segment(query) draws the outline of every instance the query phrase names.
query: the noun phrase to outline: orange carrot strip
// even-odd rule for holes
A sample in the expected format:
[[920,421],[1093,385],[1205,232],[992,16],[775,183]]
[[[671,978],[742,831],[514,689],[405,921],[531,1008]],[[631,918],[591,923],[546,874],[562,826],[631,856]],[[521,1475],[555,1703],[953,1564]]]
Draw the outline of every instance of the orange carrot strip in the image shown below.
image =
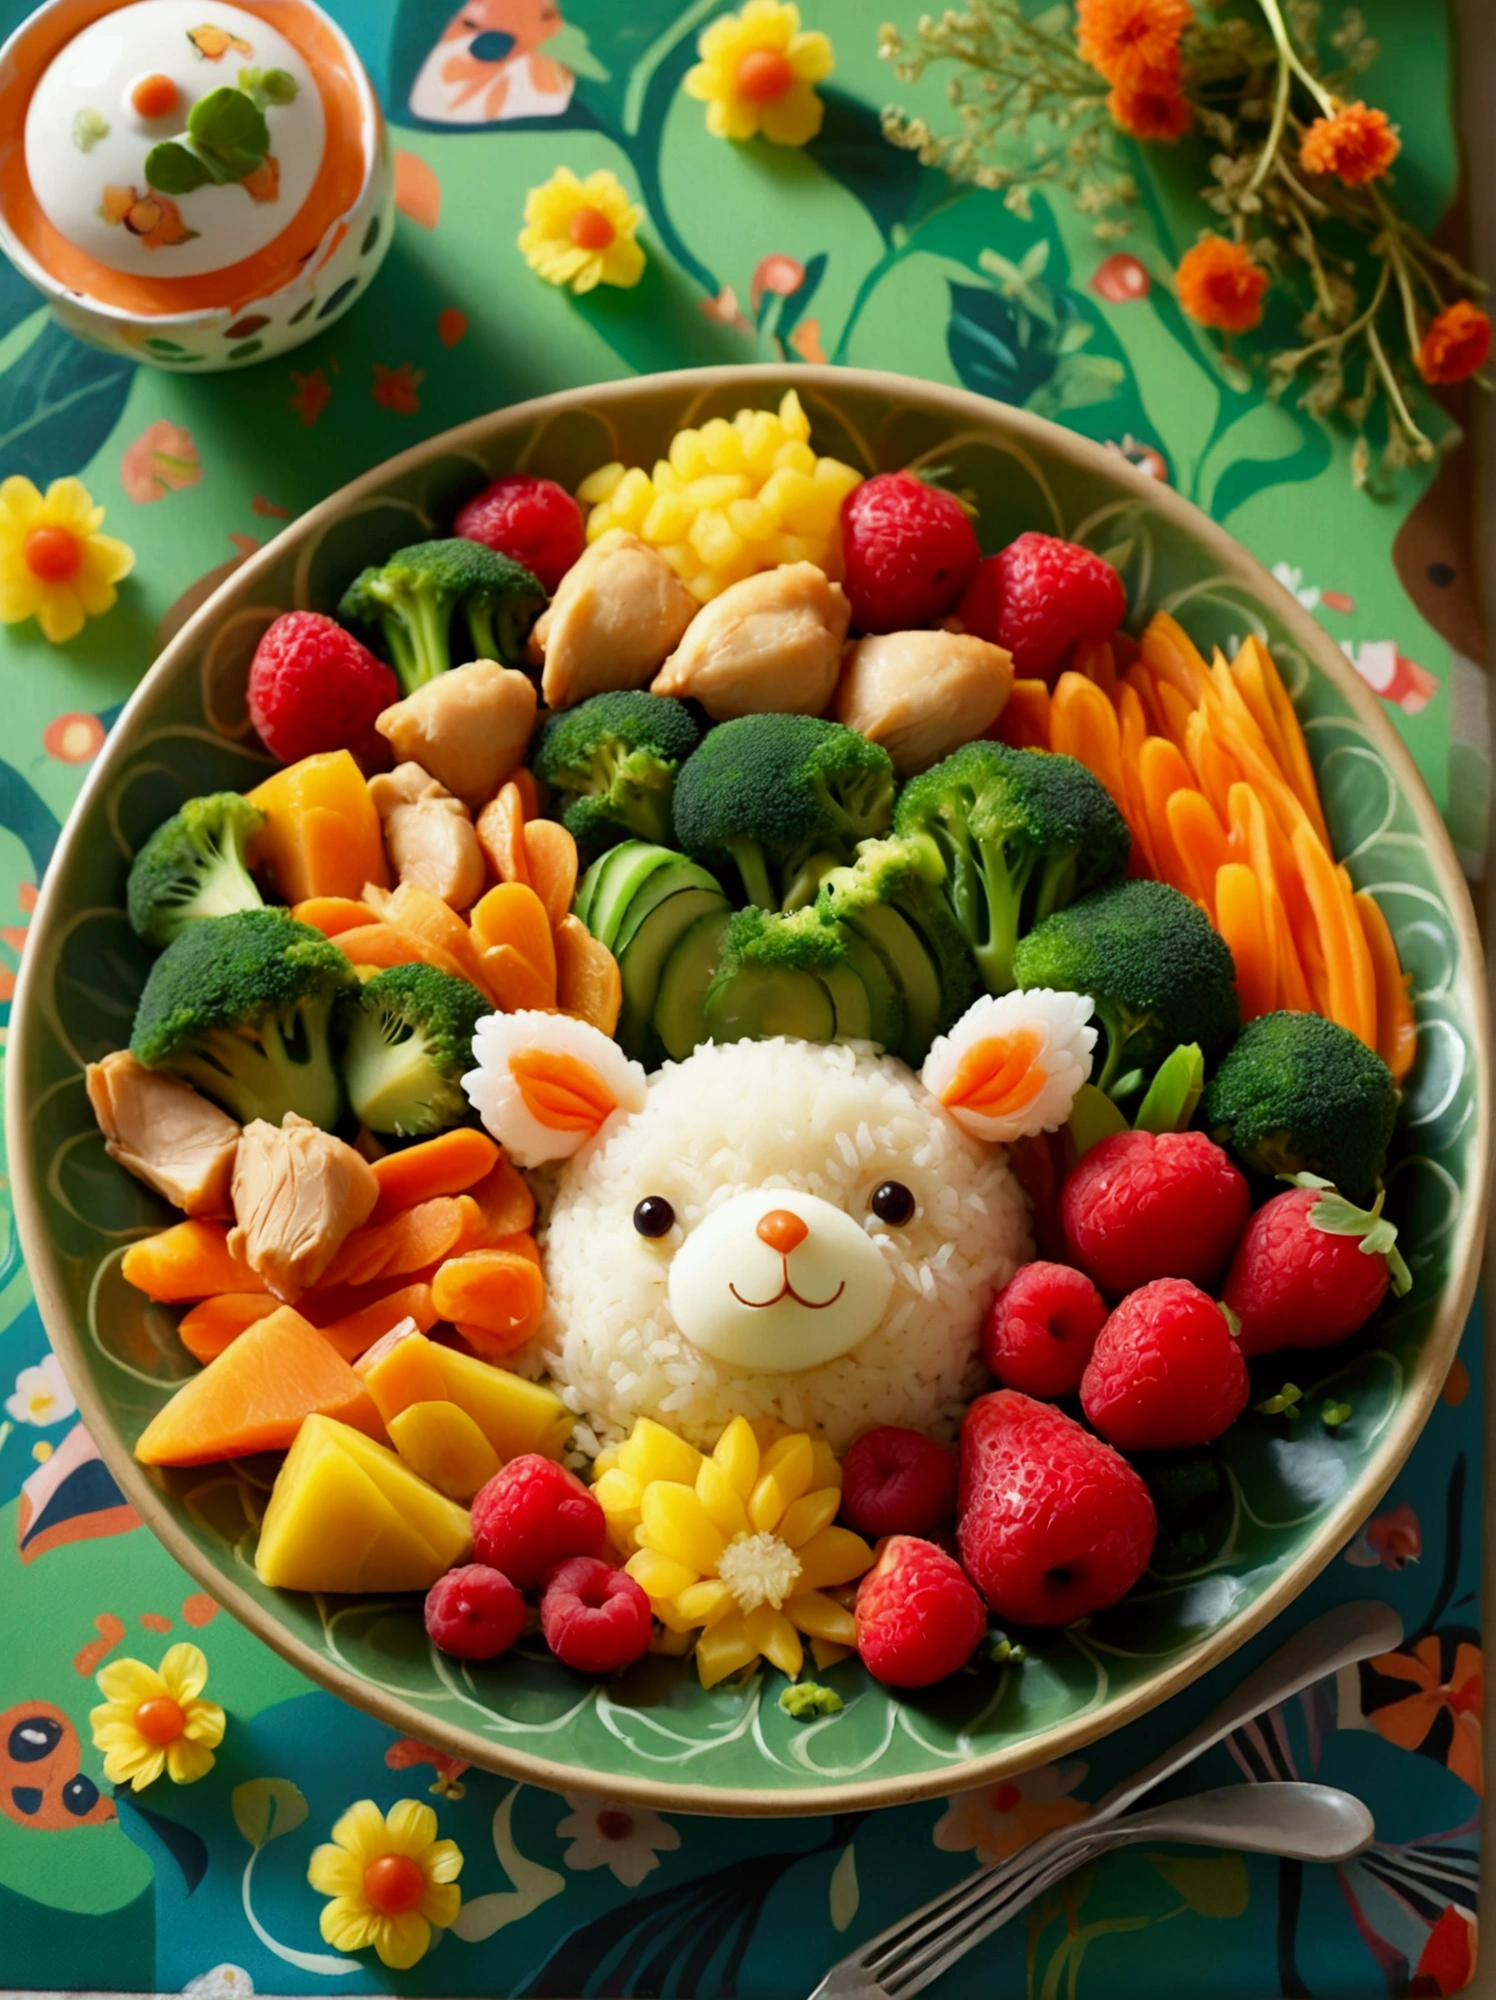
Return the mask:
[[377,920],[377,913],[370,905],[347,898],[326,896],[309,898],[290,909],[292,917],[322,932],[325,937],[334,938],[352,929],[368,925]]
[[131,1244],[123,1255],[121,1270],[126,1281],[158,1303],[180,1303],[199,1300],[221,1293],[266,1292],[260,1277],[241,1259],[229,1253],[225,1223],[191,1218]]
[[1157,698],[1157,679],[1143,661],[1139,660],[1126,669],[1122,677],[1123,685],[1133,689],[1142,705],[1149,733],[1162,736],[1167,735],[1163,714]]
[[262,1291],[257,1293],[225,1292],[206,1298],[191,1307],[178,1324],[177,1331],[182,1344],[197,1361],[204,1365],[216,1358],[236,1337],[275,1308],[276,1302]]
[[[1325,968],[1324,989],[1315,992],[1316,1008],[1374,1046],[1375,1023],[1363,1023],[1360,1007],[1360,992],[1346,914],[1333,862],[1307,824],[1296,830],[1291,847],[1314,918]],[[1357,923],[1357,937],[1364,951],[1364,938]]]
[[383,1222],[364,1225],[345,1240],[322,1279],[319,1289],[346,1284],[369,1284],[378,1279],[418,1272],[448,1256],[464,1234],[467,1218],[454,1197],[440,1195],[421,1202]]
[[1361,890],[1353,897],[1374,969],[1376,989],[1377,1050],[1399,1084],[1410,1070],[1416,1053],[1417,1029],[1409,991],[1409,976],[1403,972],[1387,919],[1373,895]]
[[1100,780],[1120,808],[1126,800],[1122,772],[1120,727],[1114,706],[1098,686],[1073,670],[1061,674],[1054,691],[1051,712],[1051,748],[1076,758]]
[[1219,868],[1215,884],[1215,922],[1232,953],[1236,971],[1236,983],[1244,1020],[1273,1010],[1275,1002],[1274,952],[1265,917],[1258,879],[1251,869],[1243,863],[1229,862]]
[[443,1261],[433,1280],[433,1296],[440,1315],[456,1324],[465,1337],[487,1356],[502,1356],[524,1343],[539,1325],[546,1294],[540,1269],[527,1255],[488,1248]]
[[1185,753],[1200,787],[1224,824],[1229,818],[1229,793],[1231,785],[1241,778],[1241,771],[1228,745],[1211,731],[1209,713],[1201,707],[1191,713],[1186,729]]
[[413,883],[405,882],[391,895],[386,911],[386,921],[409,936],[442,952],[455,963],[458,973],[481,991],[486,991],[482,965],[466,923],[440,898]]
[[514,1053],[509,1060],[509,1069],[530,1115],[553,1130],[595,1133],[618,1106],[616,1098],[595,1069],[573,1055],[533,1048]]
[[499,1006],[508,1012],[528,1008],[554,1009],[556,1005],[556,952],[546,908],[535,891],[524,882],[508,881],[488,891],[470,913],[472,943],[481,957],[487,982]]
[[1189,873],[1193,885],[1189,891],[1210,915],[1214,915],[1214,894],[1217,871],[1230,860],[1227,835],[1209,801],[1197,790],[1181,789],[1173,792],[1167,799],[1165,810],[1168,828],[1175,850]]
[[1168,613],[1158,612],[1153,616],[1141,639],[1141,657],[1155,673],[1173,685],[1193,704],[1199,700],[1208,671],[1202,657],[1184,629]]
[[1279,740],[1282,746],[1284,774],[1327,848],[1330,844],[1317,782],[1304,735],[1291,699],[1269,649],[1255,638],[1248,642],[1254,649],[1268,703],[1276,723]]
[[1280,867],[1275,842],[1282,842],[1254,789],[1243,781],[1230,787],[1230,811],[1233,842],[1256,875],[1263,898],[1264,915],[1273,941],[1278,1006],[1293,1011],[1313,1011],[1313,1000],[1297,940],[1302,938],[1306,947],[1313,944],[1313,957],[1318,961],[1318,947],[1307,908],[1302,924],[1296,932],[1287,912],[1283,890],[1284,868],[1298,888],[1298,875],[1284,844],[1285,866]]
[[621,974],[613,954],[573,915],[565,916],[553,934],[556,963],[556,1005],[566,1013],[591,1023],[610,1036],[614,1033],[621,1010],[622,993]]
[[1081,640],[1076,643],[1072,656],[1072,668],[1099,687],[1111,700],[1117,692],[1118,680],[1112,644],[1108,641],[1093,641]]
[[479,841],[499,882],[528,884],[529,878],[524,833],[526,815],[519,785],[511,778],[483,808],[475,824]]
[[1148,733],[1146,713],[1142,697],[1135,686],[1125,683],[1119,685],[1117,697],[1120,731],[1120,757],[1126,800],[1123,809],[1133,836],[1133,848],[1129,863],[1129,874],[1156,877],[1158,870],[1149,827],[1139,768],[1142,749]]
[[1360,1025],[1357,1031],[1373,1050],[1378,1047],[1377,982],[1375,966],[1360,915],[1356,907],[1354,886],[1345,865],[1339,863],[1333,871],[1341,903],[1349,951],[1357,1015]]
[[508,781],[513,783],[518,791],[522,816],[526,822],[541,816],[544,808],[543,788],[527,766],[519,766]]
[[377,1341],[407,1319],[413,1319],[422,1333],[429,1331],[439,1318],[429,1283],[414,1283],[395,1289],[366,1305],[332,1321],[321,1323],[319,1330],[347,1362],[353,1363]]
[[1190,701],[1174,686],[1166,680],[1159,679],[1155,681],[1156,700],[1164,724],[1163,735],[1183,753],[1186,747],[1189,722],[1195,711]]
[[541,1254],[535,1238],[527,1229],[492,1241],[485,1247],[526,1257],[539,1268],[543,1269]]
[[493,1245],[505,1238],[527,1232],[534,1220],[535,1202],[528,1185],[509,1160],[501,1155],[487,1176],[471,1188],[471,1196],[483,1213],[488,1244]]
[[373,1163],[372,1170],[379,1185],[379,1196],[369,1221],[376,1225],[397,1213],[435,1196],[460,1194],[479,1186],[503,1160],[498,1145],[486,1134],[470,1127],[459,1127],[387,1155]]
[[1259,643],[1251,635],[1241,646],[1229,664],[1228,671],[1280,769],[1288,776],[1285,748],[1267,691],[1261,664]]
[[1193,789],[1193,780],[1181,753],[1167,737],[1150,736],[1143,744],[1139,759],[1139,772],[1150,837],[1160,877],[1187,893],[1191,893],[1191,876],[1175,846],[1167,815],[1168,800],[1174,791]]
[[454,976],[462,976],[461,969],[452,957],[429,943],[391,925],[380,921],[340,932],[332,940],[353,965],[384,969],[410,963],[428,963]]
[[1018,679],[1013,683],[1002,711],[988,733],[990,737],[1014,748],[1050,749],[1051,696],[1047,684],[1038,679]]
[[523,842],[529,883],[544,904],[553,932],[570,911],[575,892],[579,869],[578,853],[575,840],[568,830],[557,821],[534,819],[526,822],[523,828]]

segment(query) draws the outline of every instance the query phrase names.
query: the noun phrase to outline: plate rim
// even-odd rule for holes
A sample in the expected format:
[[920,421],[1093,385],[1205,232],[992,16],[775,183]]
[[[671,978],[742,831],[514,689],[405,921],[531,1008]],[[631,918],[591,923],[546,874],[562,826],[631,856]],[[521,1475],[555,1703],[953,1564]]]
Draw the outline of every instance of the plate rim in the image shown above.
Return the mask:
[[[1442,1389],[1478,1285],[1490,1187],[1492,1122],[1492,1039],[1485,962],[1471,897],[1444,823],[1411,754],[1334,641],[1247,547],[1181,494],[1064,426],[955,387],[893,372],[808,364],[758,363],[665,371],[577,387],[493,409],[383,460],[300,515],[232,572],[168,641],[128,698],[59,833],[32,921],[33,939],[49,930],[63,872],[95,802],[127,755],[136,717],[177,674],[230,596],[251,602],[254,583],[283,559],[287,545],[315,537],[352,507],[426,463],[486,441],[496,426],[539,421],[575,408],[626,404],[673,388],[707,393],[735,385],[836,391],[847,386],[915,402],[1002,429],[1125,489],[1205,544],[1225,571],[1270,603],[1297,645],[1334,684],[1391,769],[1412,810],[1460,947],[1474,1032],[1475,1160],[1451,1251],[1452,1282],[1429,1329],[1413,1380],[1366,1483],[1331,1510],[1295,1561],[1245,1610],[1127,1694],[1003,1749],[924,1772],[799,1788],[705,1787],[619,1772],[608,1775],[603,1791],[623,1803],[704,1816],[799,1817],[900,1805],[979,1787],[1075,1752],[1173,1697],[1256,1635],[1302,1593],[1368,1517],[1402,1468]],[[126,1498],[169,1554],[249,1631],[301,1674],[374,1718],[492,1773],[559,1792],[585,1790],[586,1771],[498,1743],[441,1720],[370,1684],[295,1637],[179,1529],[165,1501],[117,1434],[85,1360],[81,1337],[64,1303],[27,1142],[30,1094],[25,1084],[42,954],[34,948],[24,955],[12,1010],[6,1066],[6,1142],[18,1236],[44,1330],[58,1356],[89,1434]]]

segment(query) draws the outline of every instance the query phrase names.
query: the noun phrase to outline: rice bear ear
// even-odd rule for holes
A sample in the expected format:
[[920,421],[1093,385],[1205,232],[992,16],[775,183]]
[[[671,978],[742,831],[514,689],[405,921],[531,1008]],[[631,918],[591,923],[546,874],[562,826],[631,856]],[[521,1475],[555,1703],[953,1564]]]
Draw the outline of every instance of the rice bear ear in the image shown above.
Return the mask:
[[618,1114],[638,1111],[646,1099],[645,1071],[597,1028],[572,1017],[534,1010],[489,1015],[478,1021],[473,1043],[476,1067],[462,1077],[463,1087],[484,1125],[519,1167],[531,1167],[572,1157],[605,1129]]
[[1089,1079],[1098,1030],[1090,1024],[1093,1004],[1088,997],[1044,988],[979,998],[931,1048],[920,1074],[926,1089],[967,1133],[986,1142],[1004,1143],[1058,1128],[1068,1120],[1078,1089]]

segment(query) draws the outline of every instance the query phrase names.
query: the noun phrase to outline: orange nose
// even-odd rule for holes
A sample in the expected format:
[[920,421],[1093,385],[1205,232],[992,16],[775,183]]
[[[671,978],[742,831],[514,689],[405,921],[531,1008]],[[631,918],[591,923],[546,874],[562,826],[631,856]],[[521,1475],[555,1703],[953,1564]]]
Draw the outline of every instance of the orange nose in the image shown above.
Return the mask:
[[785,1209],[775,1209],[766,1214],[757,1225],[757,1236],[782,1256],[788,1256],[808,1235],[808,1226],[798,1215]]

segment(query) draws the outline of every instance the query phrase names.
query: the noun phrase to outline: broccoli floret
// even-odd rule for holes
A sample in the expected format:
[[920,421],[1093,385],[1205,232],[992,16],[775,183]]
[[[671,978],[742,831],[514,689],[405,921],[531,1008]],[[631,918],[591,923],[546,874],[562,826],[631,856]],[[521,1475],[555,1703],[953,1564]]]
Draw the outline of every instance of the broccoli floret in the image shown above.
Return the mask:
[[846,726],[808,716],[775,713],[742,717],[714,728],[682,766],[675,785],[673,816],[677,842],[691,857],[708,865],[736,867],[747,900],[763,908],[793,910],[811,901],[828,869],[851,862],[859,841],[886,832],[893,821],[894,772],[888,753]]
[[450,635],[454,614],[461,611],[471,644],[468,658],[491,658],[513,666],[521,661],[524,643],[548,597],[538,579],[522,565],[475,542],[461,537],[417,543],[397,551],[382,564],[366,568],[347,588],[338,606],[338,616],[380,637],[406,695],[454,665]]
[[[928,958],[938,986],[938,999],[929,1038],[951,1027],[981,991],[981,983],[970,948],[940,890],[945,869],[935,842],[927,836],[892,837],[861,842],[854,865],[829,871],[821,886],[817,905],[825,915],[860,927],[859,919],[882,908],[904,918]],[[890,951],[893,972],[908,986],[916,968],[900,963],[897,949]],[[928,1051],[928,1040],[920,1047],[900,1051],[916,1066]]]
[[926,834],[935,841],[946,867],[944,893],[972,949],[989,993],[1000,994],[1013,988],[1012,953],[1021,933],[1125,869],[1130,851],[1130,835],[1124,818],[1100,781],[1073,757],[975,740],[909,782],[900,794],[894,821],[898,834]]
[[223,792],[192,799],[154,831],[135,857],[127,882],[127,910],[132,927],[143,940],[158,947],[165,947],[191,922],[262,907],[263,899],[247,868],[246,846],[264,823],[265,815],[237,793]]
[[766,911],[751,905],[735,913],[729,922],[716,968],[702,1004],[705,1022],[713,1038],[722,1041],[783,1035],[822,1043],[833,1039],[837,1028],[835,1001],[823,980],[844,973],[847,955],[845,934],[811,905],[789,914]]
[[1232,1039],[1240,1021],[1232,953],[1196,903],[1171,886],[1151,880],[1128,880],[1097,890],[1044,920],[1018,942],[1014,955],[1014,977],[1019,988],[1047,987],[1089,995],[1106,1040],[1105,1060],[1095,1081],[1100,1089],[1125,1097],[1179,1043],[1195,1042],[1209,1061]]
[[386,969],[364,984],[346,1008],[343,1070],[352,1110],[371,1131],[405,1137],[426,1136],[462,1122],[469,1110],[460,1079],[473,1064],[473,1035],[478,1020],[492,1011],[491,1002],[468,982],[420,962]]
[[1208,1082],[1202,1103],[1203,1124],[1245,1163],[1269,1176],[1305,1172],[1321,1175],[1353,1202],[1369,1201],[1379,1181],[1396,1119],[1398,1092],[1392,1074],[1380,1057],[1348,1029],[1315,1013],[1277,1011],[1248,1022]]
[[534,773],[564,802],[563,822],[581,846],[595,853],[630,836],[662,845],[670,840],[672,795],[677,771],[700,742],[700,730],[684,703],[640,691],[618,691],[594,696],[572,709],[551,716],[543,726],[533,760]]
[[181,1077],[244,1123],[260,1117],[276,1125],[291,1110],[328,1130],[337,1122],[342,1093],[329,1042],[334,1002],[357,982],[347,958],[320,933],[278,909],[264,908],[193,922],[176,937],[152,967],[136,1012],[130,1048],[142,1065]]

